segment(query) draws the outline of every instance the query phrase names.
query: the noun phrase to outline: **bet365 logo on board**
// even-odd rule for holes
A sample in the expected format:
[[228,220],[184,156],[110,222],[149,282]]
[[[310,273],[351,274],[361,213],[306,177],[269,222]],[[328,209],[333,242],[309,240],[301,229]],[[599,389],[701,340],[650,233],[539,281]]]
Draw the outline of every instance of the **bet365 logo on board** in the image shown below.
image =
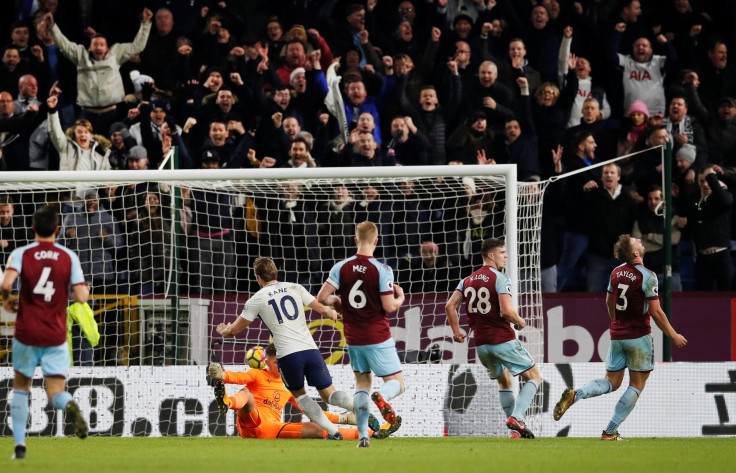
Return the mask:
[[[68,390],[78,403],[86,418],[89,419],[90,436],[122,436],[124,427],[125,390],[121,381],[115,378],[68,378]],[[56,436],[61,428],[63,435],[74,435],[74,426],[58,417],[57,412],[47,401],[42,379],[37,377],[32,384],[29,411],[29,428],[27,432],[28,436]],[[12,436],[10,412],[10,394],[13,389],[13,380],[9,378],[0,380],[0,436]]]

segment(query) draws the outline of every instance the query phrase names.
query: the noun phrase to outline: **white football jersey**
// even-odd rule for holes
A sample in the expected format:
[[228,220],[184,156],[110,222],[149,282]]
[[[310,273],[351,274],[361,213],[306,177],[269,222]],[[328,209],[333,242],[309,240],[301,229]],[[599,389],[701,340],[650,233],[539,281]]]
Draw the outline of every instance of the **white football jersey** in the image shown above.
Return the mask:
[[638,63],[629,55],[618,54],[619,65],[623,67],[624,106],[623,111],[625,115],[635,100],[641,100],[646,104],[650,115],[659,114],[665,115],[667,106],[664,91],[664,75],[663,71],[666,61],[666,56],[654,55],[650,61],[645,63]]
[[277,353],[277,358],[281,358],[292,353],[317,348],[307,325],[304,308],[316,299],[300,284],[284,282],[275,282],[264,287],[248,300],[240,316],[252,322],[256,317],[260,317],[272,334]]

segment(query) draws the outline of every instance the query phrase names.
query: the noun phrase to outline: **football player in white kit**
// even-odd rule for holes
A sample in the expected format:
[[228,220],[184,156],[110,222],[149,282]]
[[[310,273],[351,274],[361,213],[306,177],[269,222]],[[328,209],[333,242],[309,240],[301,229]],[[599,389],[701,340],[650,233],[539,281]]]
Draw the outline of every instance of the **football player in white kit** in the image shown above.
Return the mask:
[[287,388],[293,395],[303,413],[312,421],[328,432],[328,439],[338,440],[343,439],[336,426],[328,420],[317,402],[307,394],[304,385],[305,376],[309,385],[315,387],[324,401],[330,404],[352,411],[354,410],[353,396],[343,391],[336,391],[333,385],[332,378],[308,328],[304,310],[305,305],[332,320],[337,320],[337,313],[331,308],[322,304],[300,284],[277,281],[278,269],[271,258],[261,257],[254,262],[254,272],[261,289],[247,301],[243,310],[235,322],[228,324],[220,323],[215,330],[224,337],[232,337],[244,329],[259,316],[271,332],[276,349],[278,369]]

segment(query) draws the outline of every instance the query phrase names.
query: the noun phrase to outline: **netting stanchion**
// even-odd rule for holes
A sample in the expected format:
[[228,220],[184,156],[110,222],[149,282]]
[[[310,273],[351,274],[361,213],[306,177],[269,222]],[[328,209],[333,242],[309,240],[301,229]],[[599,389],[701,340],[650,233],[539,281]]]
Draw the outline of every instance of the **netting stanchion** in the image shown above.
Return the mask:
[[[501,435],[505,433],[496,389],[476,360],[473,346],[453,343],[443,305],[460,280],[482,265],[480,242],[488,237],[505,238],[509,255],[507,271],[513,283],[513,299],[528,327],[519,333],[521,341],[538,363],[544,355],[539,261],[542,202],[546,183],[516,183],[516,166],[452,166],[238,170],[155,170],[145,171],[4,173],[0,178],[0,193],[13,196],[18,224],[28,226],[35,207],[48,202],[61,210],[60,242],[77,252],[93,289],[94,304],[102,335],[100,345],[92,350],[93,362],[80,386],[88,390],[94,379],[121,379],[140,375],[140,385],[127,391],[139,393],[122,408],[111,393],[107,413],[94,432],[133,435],[143,432],[196,434],[181,413],[209,412],[206,423],[212,435],[232,434],[232,418],[218,415],[200,366],[213,359],[242,368],[246,346],[269,343],[269,331],[257,320],[235,340],[221,340],[214,330],[218,323],[233,321],[249,296],[258,289],[250,270],[255,257],[268,256],[276,260],[280,279],[302,284],[315,295],[332,265],[355,251],[353,238],[356,221],[371,220],[379,226],[380,239],[376,257],[394,270],[395,280],[407,291],[407,302],[389,320],[407,376],[407,391],[395,404],[404,415],[403,435]],[[310,327],[339,388],[352,389],[354,381],[347,360],[342,323],[322,320],[318,314],[307,313]],[[135,414],[148,397],[159,404],[157,415]],[[527,422],[534,429],[541,412],[541,389]],[[191,395],[156,392],[174,386],[189,388]]]

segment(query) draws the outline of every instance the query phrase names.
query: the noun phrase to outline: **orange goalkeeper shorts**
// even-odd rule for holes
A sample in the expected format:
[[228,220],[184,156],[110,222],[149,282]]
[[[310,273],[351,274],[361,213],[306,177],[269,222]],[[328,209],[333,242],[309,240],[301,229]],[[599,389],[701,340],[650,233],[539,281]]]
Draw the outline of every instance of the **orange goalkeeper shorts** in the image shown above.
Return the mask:
[[[302,423],[295,423],[273,422],[260,416],[257,408],[249,414],[243,413],[240,409],[237,413],[237,422],[236,426],[239,434],[242,438],[275,439],[279,437],[279,433],[288,426],[290,431],[295,427],[301,432]],[[294,433],[288,436],[291,437]]]

